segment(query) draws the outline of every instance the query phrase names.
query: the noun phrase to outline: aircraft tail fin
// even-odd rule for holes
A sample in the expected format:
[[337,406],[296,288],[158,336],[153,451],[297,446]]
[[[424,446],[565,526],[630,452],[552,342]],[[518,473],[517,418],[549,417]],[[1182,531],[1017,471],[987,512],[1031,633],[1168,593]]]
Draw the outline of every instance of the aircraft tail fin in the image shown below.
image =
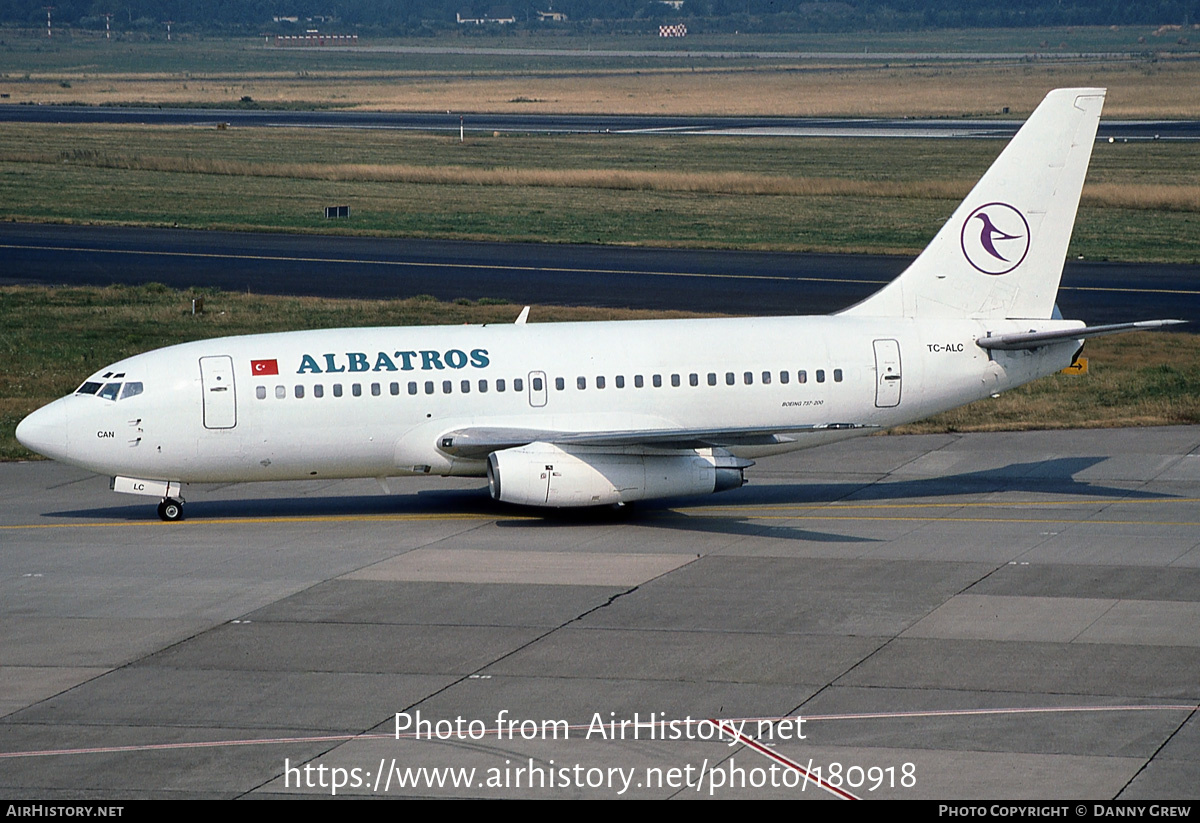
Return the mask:
[[1058,89],[1049,93],[923,252],[898,278],[864,301],[840,313],[849,316],[906,317],[1051,318],[1105,95],[1104,88]]

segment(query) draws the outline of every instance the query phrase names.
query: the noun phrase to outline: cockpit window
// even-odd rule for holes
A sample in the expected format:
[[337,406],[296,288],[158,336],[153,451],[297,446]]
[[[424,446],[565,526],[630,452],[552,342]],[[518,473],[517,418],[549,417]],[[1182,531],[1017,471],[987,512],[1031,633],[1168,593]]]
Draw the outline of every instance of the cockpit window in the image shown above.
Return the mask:
[[98,396],[108,400],[122,400],[139,395],[143,392],[143,382],[137,381],[102,383],[94,381],[87,381],[76,390],[75,394]]

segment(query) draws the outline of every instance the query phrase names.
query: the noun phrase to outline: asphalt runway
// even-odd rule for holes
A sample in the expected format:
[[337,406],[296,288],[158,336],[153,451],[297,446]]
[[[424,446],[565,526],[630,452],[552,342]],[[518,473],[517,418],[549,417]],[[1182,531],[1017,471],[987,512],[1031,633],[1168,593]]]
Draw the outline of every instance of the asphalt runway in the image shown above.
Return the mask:
[[[872,437],[758,462],[746,487],[716,496],[624,510],[547,515],[495,505],[477,480],[395,479],[389,496],[370,481],[191,487],[185,522],[159,523],[152,502],[108,492],[107,479],[49,462],[0,465],[0,795],[16,800],[330,795],[375,796],[828,798],[836,787],[864,798],[1197,800],[1200,787],[1200,427],[1093,431]],[[668,720],[666,740],[619,723]],[[413,738],[418,711],[431,737]]]
[[[177,289],[203,286],[260,293],[378,299],[430,294],[443,300],[495,298],[522,304],[562,304],[756,315],[827,314],[849,306],[873,293],[900,273],[910,260],[902,257],[469,242],[0,223],[0,285],[23,283],[65,285],[160,282]],[[1095,324],[1170,318],[1200,323],[1200,266],[1067,261],[1058,302],[1065,316]]]
[[[1020,120],[962,119],[844,118],[735,116],[700,116],[592,114],[543,114],[451,112],[297,111],[240,108],[228,109],[86,106],[45,106],[0,104],[0,122],[85,124],[102,123],[209,126],[224,123],[236,128],[273,127],[387,129],[458,133],[461,124],[467,132],[489,134],[494,132],[560,134],[581,133],[642,134],[764,134],[783,136],[966,138],[1011,138],[1024,121]],[[1200,140],[1200,120],[1103,120],[1096,139],[1133,140]]]

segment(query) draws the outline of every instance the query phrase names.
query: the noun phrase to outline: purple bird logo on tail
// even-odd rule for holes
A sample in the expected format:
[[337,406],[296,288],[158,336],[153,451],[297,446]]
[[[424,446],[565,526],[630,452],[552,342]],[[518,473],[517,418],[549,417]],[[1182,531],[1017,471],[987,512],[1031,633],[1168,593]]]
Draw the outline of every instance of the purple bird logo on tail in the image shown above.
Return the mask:
[[1007,263],[1009,258],[1003,256],[995,247],[994,243],[997,239],[1004,240],[1020,239],[1020,235],[1007,234],[994,226],[990,218],[986,212],[978,212],[973,216],[984,224],[980,237],[980,243],[992,256]]
[[961,247],[968,262],[980,272],[990,275],[1001,275],[1012,271],[1020,265],[1028,252],[1030,243],[1030,230],[1026,220],[1019,210],[1006,203],[994,202],[975,208],[964,222],[961,233]]

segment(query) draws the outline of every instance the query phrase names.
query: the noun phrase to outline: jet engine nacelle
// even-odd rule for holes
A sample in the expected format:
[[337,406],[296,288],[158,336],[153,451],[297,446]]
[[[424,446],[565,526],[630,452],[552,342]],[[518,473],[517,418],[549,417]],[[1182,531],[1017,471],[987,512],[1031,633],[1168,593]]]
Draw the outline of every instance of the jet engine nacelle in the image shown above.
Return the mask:
[[526,446],[494,452],[488,455],[487,473],[492,497],[500,501],[524,505],[550,507],[579,507],[618,504],[637,500],[706,494],[740,487],[744,484],[743,467],[750,464],[733,458],[700,455],[694,452],[667,454],[630,454],[607,452],[569,451],[549,443],[534,443]]

